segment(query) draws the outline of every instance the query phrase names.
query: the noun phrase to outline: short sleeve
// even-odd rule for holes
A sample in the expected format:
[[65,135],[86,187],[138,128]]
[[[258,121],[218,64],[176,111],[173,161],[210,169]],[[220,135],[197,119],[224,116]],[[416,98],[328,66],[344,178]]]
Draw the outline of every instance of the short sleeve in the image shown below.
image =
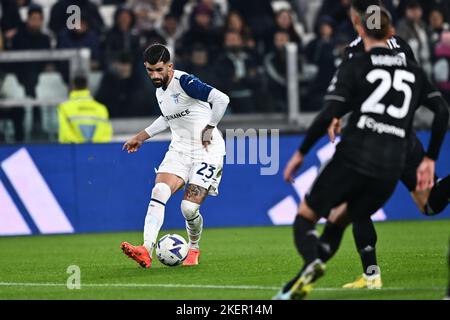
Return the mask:
[[213,87],[203,82],[199,79],[193,75],[183,74],[179,79],[180,84],[182,88],[186,93],[186,94],[195,99],[202,100],[200,101],[208,102],[208,97],[213,88]]
[[347,106],[351,105],[348,102],[352,99],[352,93],[356,86],[354,78],[355,78],[353,69],[350,64],[354,64],[354,60],[347,60],[349,61],[344,61],[336,72],[328,88],[327,93],[324,98],[325,102],[339,102]]

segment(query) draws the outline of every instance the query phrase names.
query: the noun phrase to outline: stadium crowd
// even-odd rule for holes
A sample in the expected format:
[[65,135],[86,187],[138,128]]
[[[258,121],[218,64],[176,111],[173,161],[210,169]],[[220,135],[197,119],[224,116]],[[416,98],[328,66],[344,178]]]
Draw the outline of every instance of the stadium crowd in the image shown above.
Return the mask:
[[[280,1],[258,0],[15,0],[2,0],[0,11],[0,50],[10,51],[15,50],[88,47],[91,51],[91,70],[102,71],[102,78],[94,97],[107,106],[112,118],[151,116],[159,113],[153,88],[143,68],[142,52],[145,47],[156,42],[166,44],[171,50],[177,68],[194,74],[204,81],[226,92],[231,98],[229,113],[282,112],[287,111],[285,43],[294,42],[299,46],[300,88],[301,107],[303,111],[315,111],[321,109],[323,96],[337,67],[342,60],[345,47],[356,37],[349,15],[351,0],[298,0]],[[410,44],[419,62],[449,100],[450,94],[449,64],[450,60],[450,0],[385,0],[384,4],[392,15],[396,26],[396,33]],[[44,71],[59,70],[69,87],[68,71],[58,63],[22,63],[18,64],[1,64],[0,74],[14,72],[25,89],[27,96],[34,97],[39,74]],[[79,29],[69,30],[66,25],[69,5],[78,5],[81,9],[81,25]],[[112,26],[108,28],[100,11],[100,6],[115,5]],[[318,9],[312,11],[312,3],[319,3]],[[20,9],[26,11],[21,20]]]

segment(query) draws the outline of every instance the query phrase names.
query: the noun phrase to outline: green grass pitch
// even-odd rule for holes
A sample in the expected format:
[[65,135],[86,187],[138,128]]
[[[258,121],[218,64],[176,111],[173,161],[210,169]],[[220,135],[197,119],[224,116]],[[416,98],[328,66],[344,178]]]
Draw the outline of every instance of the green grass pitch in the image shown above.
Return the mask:
[[[138,232],[0,238],[0,299],[167,299],[180,300],[203,299],[270,299],[281,285],[296,273],[302,263],[293,244],[291,227],[262,227],[210,229],[206,227],[202,240],[201,264],[193,267],[165,267],[155,258],[151,269],[142,269],[124,255],[119,248],[121,241],[140,243],[142,234]],[[341,285],[355,279],[361,272],[361,266],[354,246],[351,230],[347,230],[340,251],[327,265],[327,273],[317,284],[307,299],[442,299],[447,285],[448,269],[446,262],[448,239],[450,232],[450,220],[436,220],[421,222],[393,222],[377,223],[378,239],[377,250],[384,286],[382,290],[342,290]],[[69,265],[78,265],[81,271],[81,290],[70,290],[65,286],[69,276],[66,272]],[[185,230],[169,230],[186,236]],[[169,232],[164,230],[160,236]]]

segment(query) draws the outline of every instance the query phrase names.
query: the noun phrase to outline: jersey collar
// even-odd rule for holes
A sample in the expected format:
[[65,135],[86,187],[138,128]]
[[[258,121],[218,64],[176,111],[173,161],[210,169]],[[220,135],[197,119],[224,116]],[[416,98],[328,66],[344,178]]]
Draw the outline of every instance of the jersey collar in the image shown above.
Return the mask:
[[371,54],[375,53],[376,54],[392,54],[392,50],[386,47],[380,46],[375,46],[368,52]]
[[72,90],[70,93],[69,98],[72,99],[76,99],[92,97],[91,96],[89,89],[83,89],[81,90]]
[[166,87],[162,86],[161,87],[162,90],[165,91],[167,90],[175,77],[175,69],[172,74],[172,77]]

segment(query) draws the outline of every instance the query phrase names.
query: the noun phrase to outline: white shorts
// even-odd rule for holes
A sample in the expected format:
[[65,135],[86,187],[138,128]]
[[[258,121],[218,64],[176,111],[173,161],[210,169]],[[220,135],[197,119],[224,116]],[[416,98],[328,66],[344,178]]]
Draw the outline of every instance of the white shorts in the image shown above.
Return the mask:
[[170,173],[178,176],[184,180],[185,185],[194,184],[204,188],[208,190],[208,194],[214,196],[218,196],[218,187],[221,181],[223,165],[223,156],[212,157],[208,157],[207,162],[199,160],[196,160],[182,152],[171,149],[166,154],[157,171],[157,173]]

